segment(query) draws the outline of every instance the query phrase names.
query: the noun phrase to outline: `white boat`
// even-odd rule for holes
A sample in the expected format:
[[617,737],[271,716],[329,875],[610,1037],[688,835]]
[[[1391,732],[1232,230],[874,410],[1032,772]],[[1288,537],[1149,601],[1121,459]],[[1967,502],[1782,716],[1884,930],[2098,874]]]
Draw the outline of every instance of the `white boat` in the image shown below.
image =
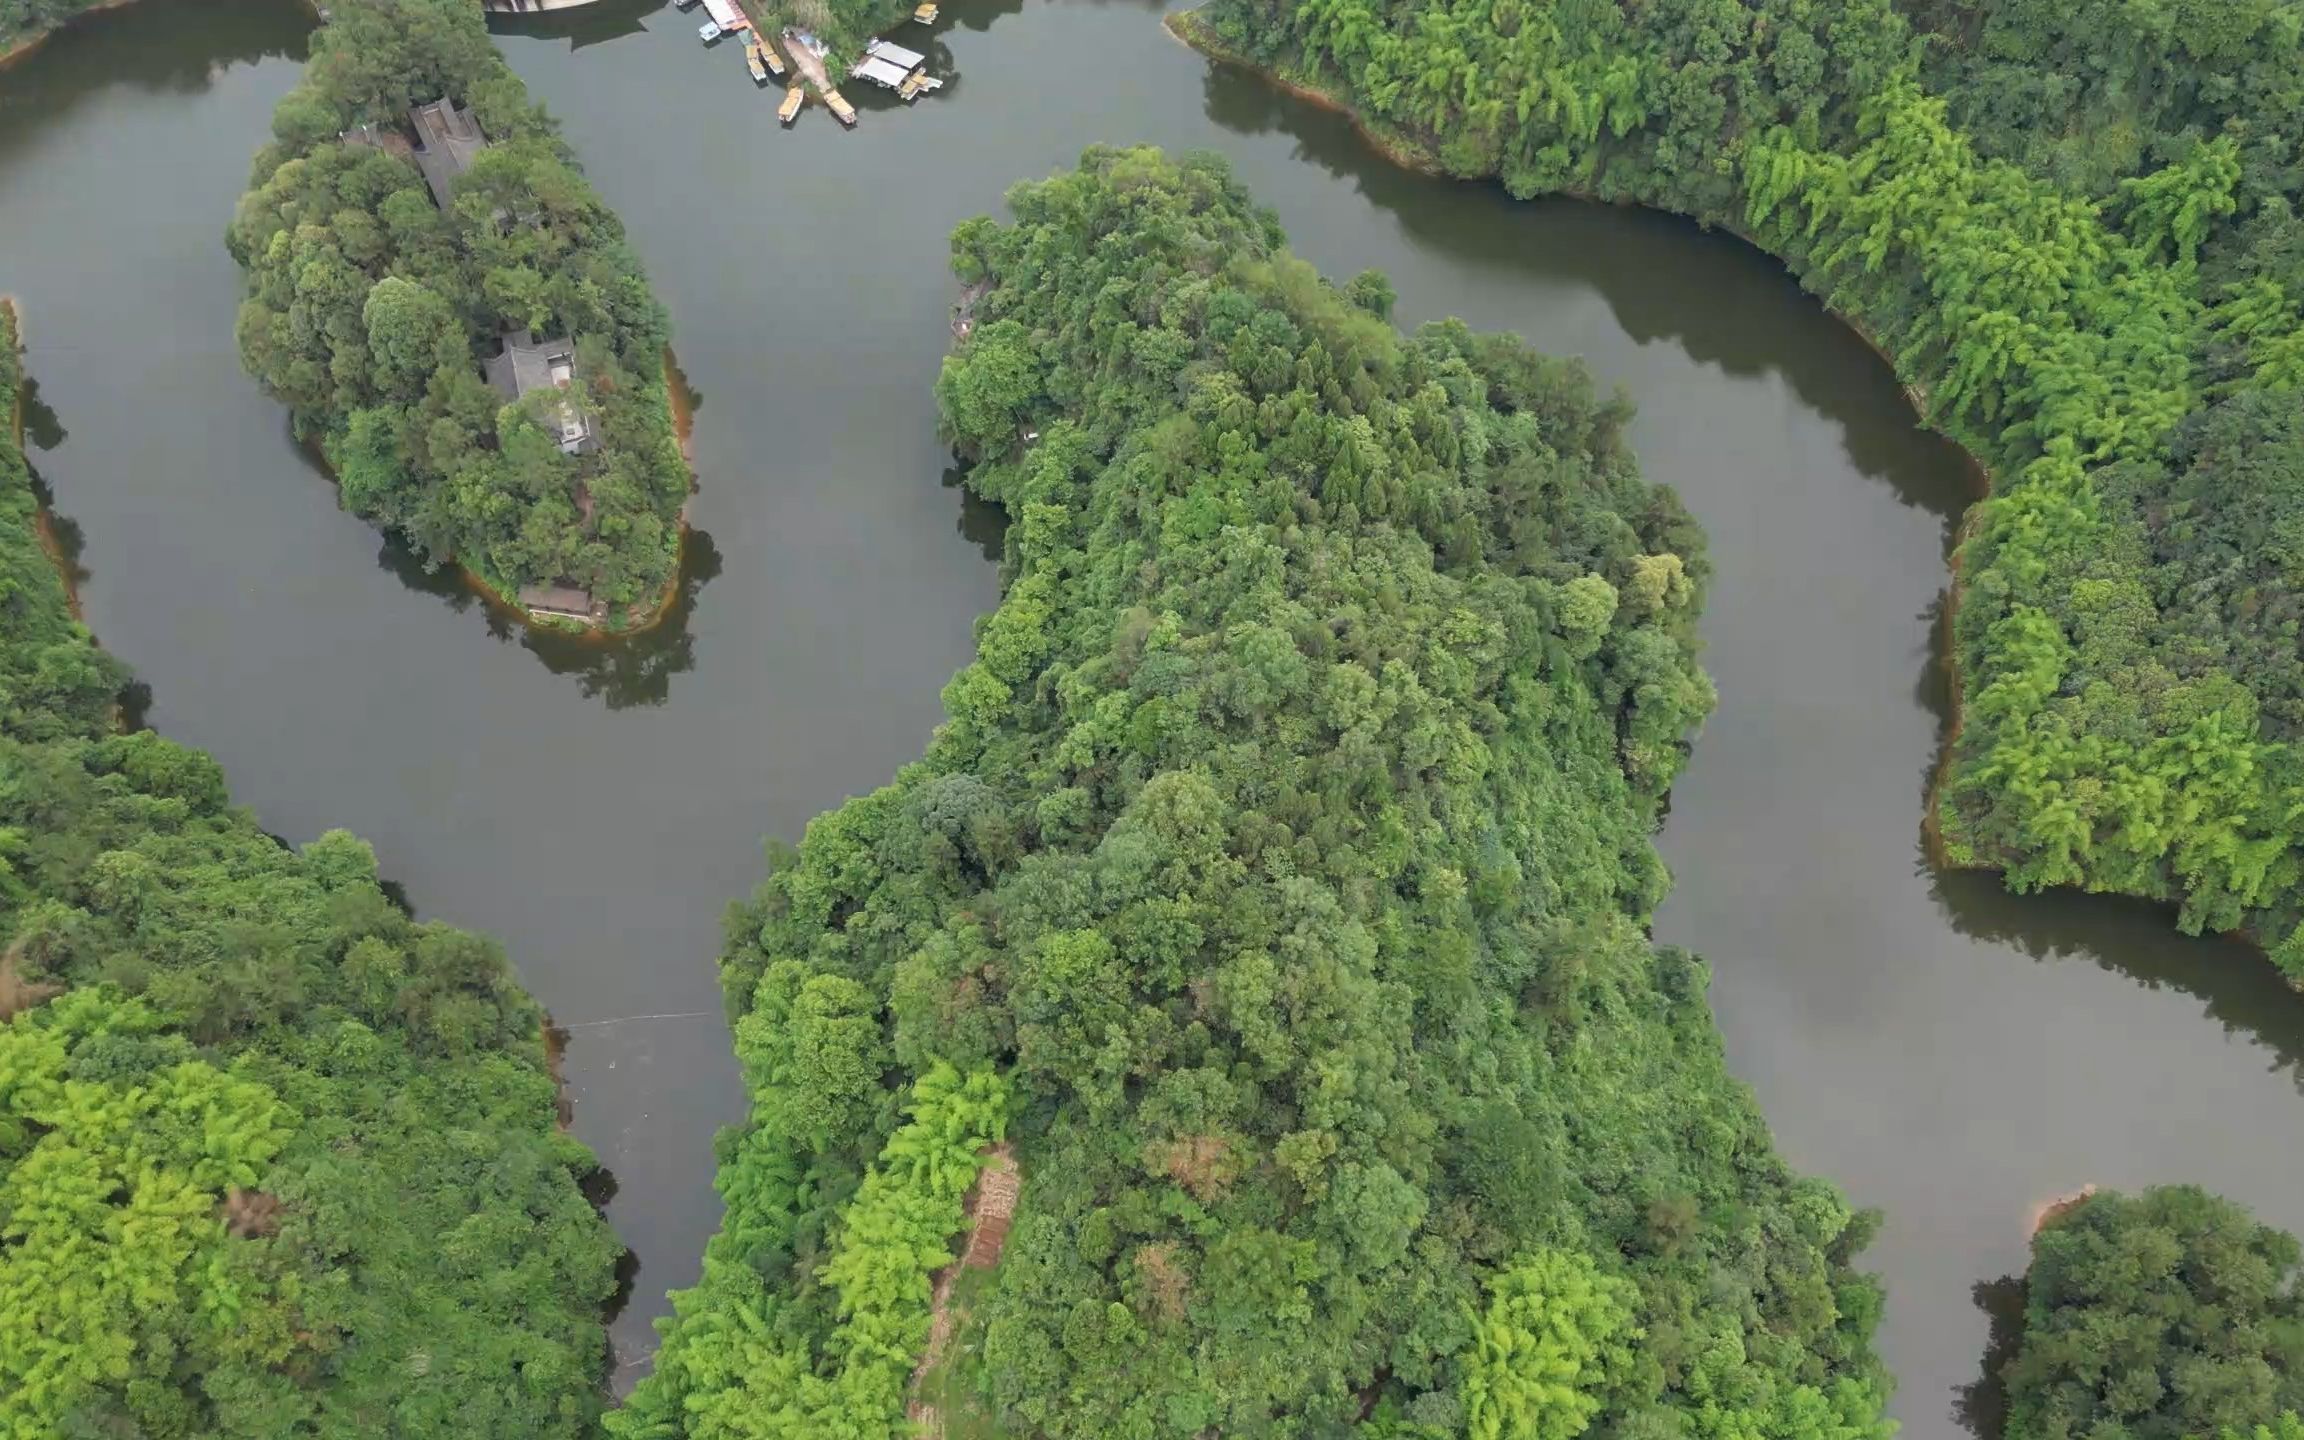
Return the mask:
[[709,20],[700,25],[698,33],[703,43],[709,45],[717,41],[723,33],[722,29],[717,22]]

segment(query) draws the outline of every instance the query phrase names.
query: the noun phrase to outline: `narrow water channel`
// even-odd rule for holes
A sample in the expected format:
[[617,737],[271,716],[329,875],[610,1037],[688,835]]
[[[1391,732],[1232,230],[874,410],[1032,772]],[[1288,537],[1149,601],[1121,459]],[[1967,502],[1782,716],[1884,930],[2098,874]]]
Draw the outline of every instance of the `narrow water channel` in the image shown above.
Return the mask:
[[33,458],[83,535],[89,622],[154,688],[153,723],[217,752],[266,826],[296,841],[339,823],[365,833],[420,911],[494,932],[572,1036],[578,1128],[618,1176],[610,1215],[642,1264],[615,1335],[630,1378],[666,1287],[688,1283],[714,1221],[709,1135],[739,1108],[711,971],[723,905],[757,878],[760,844],[917,755],[993,588],[997,527],[948,486],[927,392],[947,342],[946,230],[1097,140],[1219,148],[1329,274],[1386,269],[1408,323],[1454,313],[1587,360],[1640,401],[1634,437],[1649,475],[1677,486],[1706,524],[1717,574],[1705,629],[1723,701],[1678,792],[1662,844],[1679,877],[1658,933],[1707,954],[1732,1063],[1754,1085],[1788,1155],[1889,1213],[1871,1258],[1891,1286],[1882,1344],[1903,1385],[1895,1409],[1916,1440],[1964,1433],[1998,1279],[2021,1269],[2030,1206],[2076,1184],[2198,1180],[2304,1229],[2304,1164],[2293,1152],[2304,1005],[2244,951],[2172,936],[2159,913],[2072,897],[2010,898],[1988,877],[1932,875],[1921,842],[1922,797],[1945,717],[1932,648],[1949,530],[1971,487],[1960,456],[1917,431],[1885,368],[1756,252],[1669,218],[1569,204],[1529,204],[1392,169],[1333,116],[1201,61],[1159,31],[1160,0],[951,0],[930,52],[954,85],[909,111],[867,95],[861,128],[844,134],[817,110],[783,134],[731,48],[707,51],[663,0],[613,0],[504,28],[505,53],[555,113],[628,226],[675,321],[679,359],[700,396],[697,582],[681,622],[634,651],[535,646],[343,515],[232,355],[237,278],[219,240],[272,101],[292,83],[305,22],[289,0],[211,6],[156,0],[94,21],[0,78],[0,287],[27,299],[33,365],[63,437]]

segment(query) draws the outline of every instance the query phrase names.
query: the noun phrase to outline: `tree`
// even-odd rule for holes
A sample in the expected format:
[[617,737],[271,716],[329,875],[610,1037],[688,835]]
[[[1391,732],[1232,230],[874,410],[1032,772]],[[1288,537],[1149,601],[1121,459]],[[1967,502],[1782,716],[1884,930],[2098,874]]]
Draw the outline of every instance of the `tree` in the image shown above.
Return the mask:
[[2296,1285],[2304,1250],[2294,1237],[2259,1224],[2238,1206],[2188,1185],[2125,1194],[2098,1192],[2048,1220],[2034,1236],[2024,1326],[2017,1352],[2006,1369],[2010,1440],[2061,1440],[2116,1432],[2140,1440],[2178,1440],[2249,1428],[2304,1403],[2304,1315]]

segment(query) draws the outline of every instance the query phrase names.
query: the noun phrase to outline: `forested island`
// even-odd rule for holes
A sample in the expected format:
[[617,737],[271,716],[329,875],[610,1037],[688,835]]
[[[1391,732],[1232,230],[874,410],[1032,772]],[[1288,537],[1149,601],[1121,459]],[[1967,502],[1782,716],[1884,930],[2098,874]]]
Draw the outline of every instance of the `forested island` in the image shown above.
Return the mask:
[[2131,1195],[2094,1193],[2051,1213],[2034,1236],[2024,1319],[2017,1349],[2001,1376],[2009,1400],[2005,1440],[2080,1440],[2104,1435],[2136,1440],[2296,1440],[2304,1434],[2304,1299],[2297,1286],[2304,1250],[2294,1236],[2259,1223],[2240,1206],[2191,1186],[2166,1186]]
[[0,909],[7,937],[0,959],[0,1435],[55,1440],[133,1435],[162,1440],[480,1436],[567,1440],[597,1427],[606,1357],[600,1322],[619,1248],[578,1184],[595,1166],[587,1148],[559,1131],[535,1006],[489,940],[436,923],[415,923],[381,888],[370,848],[342,830],[290,850],[230,803],[221,770],[207,754],[119,724],[116,701],[129,677],[71,616],[63,583],[41,544],[34,484],[22,450],[18,342],[12,312],[0,304]]
[[1926,414],[1991,469],[1992,496],[1973,510],[1961,547],[1954,650],[1965,703],[1936,808],[1951,860],[2001,868],[2017,889],[2070,885],[2177,902],[2187,930],[2251,930],[2289,976],[2304,980],[2304,651],[2304,393],[2304,151],[2304,7],[2291,0],[2073,5],[1692,0],[1550,6],[1511,0],[1214,0],[1179,26],[1195,40],[1345,103],[1394,154],[1461,176],[1496,176],[1517,196],[1568,193],[1666,208],[1735,229],[1785,260],[1805,285],[1889,352]]
[[675,586],[689,476],[673,430],[664,372],[667,323],[616,218],[585,179],[553,125],[494,49],[478,7],[462,0],[343,0],[315,35],[303,82],[281,102],[228,237],[249,281],[237,328],[245,366],[290,406],[297,434],[318,444],[338,477],[345,506],[405,534],[433,564],[459,563],[505,599],[619,629],[654,617]]
[[620,1437],[898,1436],[931,1332],[931,1286],[986,1148],[1005,1137],[1023,1183],[1001,1264],[950,1323],[944,1421],[981,1435],[1482,1436],[1884,1437],[1886,1379],[1869,1345],[1881,1295],[1851,1263],[1871,1227],[1827,1184],[1790,1173],[1719,1051],[1701,962],[1644,934],[1667,879],[1649,840],[1690,729],[1714,698],[1692,655],[1706,565],[1699,532],[1670,493],[1643,483],[1622,440],[1628,405],[1598,395],[1584,369],[1451,322],[1400,336],[1380,275],[1333,287],[1297,258],[1218,158],[1093,148],[1076,171],[1011,191],[1012,224],[970,220],[952,238],[972,308],[937,395],[971,487],[1010,514],[1004,589],[924,760],[817,821],[732,921],[723,970],[752,1116],[721,1148],[725,1224],[665,1332],[654,1374],[608,1425]]

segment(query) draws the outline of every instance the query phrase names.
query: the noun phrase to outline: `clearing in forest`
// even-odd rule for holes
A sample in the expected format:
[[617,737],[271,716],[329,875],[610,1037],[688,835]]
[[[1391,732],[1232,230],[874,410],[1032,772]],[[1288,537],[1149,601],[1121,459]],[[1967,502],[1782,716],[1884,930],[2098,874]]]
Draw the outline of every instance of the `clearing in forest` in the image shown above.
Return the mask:
[[[1011,1226],[1022,1183],[1011,1146],[1003,1141],[985,1152],[987,1163],[964,1203],[966,1241],[958,1259],[938,1272],[933,1283],[930,1337],[912,1377],[914,1396],[906,1411],[918,1434],[928,1440],[943,1440],[947,1432],[942,1406],[926,1396],[944,1399],[952,1377],[946,1354],[951,1335],[965,1317],[982,1285],[968,1282],[996,1268]],[[997,1435],[982,1418],[953,1416],[956,1435],[964,1437]]]

